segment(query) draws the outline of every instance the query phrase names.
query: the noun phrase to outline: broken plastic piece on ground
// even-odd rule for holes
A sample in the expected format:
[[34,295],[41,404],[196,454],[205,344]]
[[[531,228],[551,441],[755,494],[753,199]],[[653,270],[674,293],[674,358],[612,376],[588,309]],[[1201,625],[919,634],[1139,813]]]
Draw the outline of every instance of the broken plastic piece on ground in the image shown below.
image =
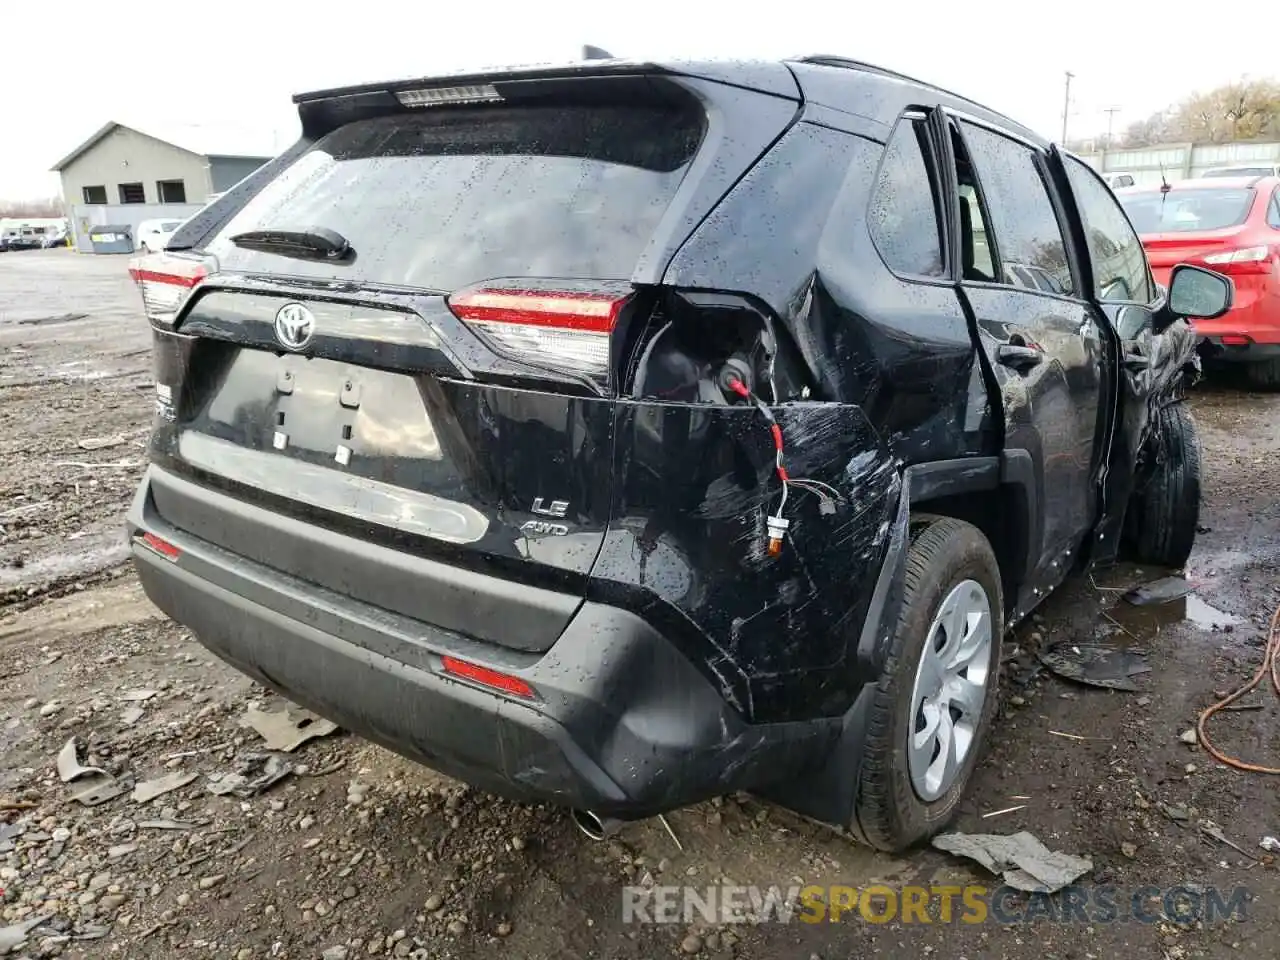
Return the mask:
[[136,824],[138,829],[181,830],[190,830],[203,825],[205,822],[195,821],[182,821],[166,818],[152,820],[140,821]]
[[98,774],[83,780],[79,790],[71,795],[71,799],[85,806],[97,806],[123,794],[128,788],[128,783],[118,781],[114,778],[107,774]]
[[1139,606],[1169,602],[1187,596],[1192,590],[1191,584],[1181,577],[1166,577],[1138,587],[1124,594],[1123,599],[1132,604]]
[[177,772],[137,784],[130,799],[137,803],[146,803],[158,797],[173,791],[193,782],[198,776],[198,772],[192,771],[185,773]]
[[277,712],[269,712],[250,705],[241,721],[241,725],[252,728],[262,737],[268,750],[291,753],[304,743],[311,739],[330,735],[338,730],[337,725],[305,710],[292,706]]
[[1272,853],[1280,854],[1280,839],[1272,836],[1266,836],[1260,841],[1259,846],[1266,851]]
[[54,914],[46,914],[0,928],[0,956],[19,947],[26,942],[29,934],[38,927],[52,919]]
[[243,757],[235,772],[212,775],[208,784],[209,792],[219,796],[231,794],[245,799],[265,790],[293,772],[293,767],[286,759],[275,754],[252,754]]
[[980,835],[955,832],[936,836],[931,843],[937,849],[974,860],[994,874],[1001,875],[1007,884],[1017,890],[1036,893],[1052,893],[1070,884],[1094,868],[1091,859],[1048,850],[1033,834],[1025,832],[1009,835]]
[[140,689],[127,692],[121,696],[121,700],[128,702],[144,702],[152,698],[157,695],[158,691],[150,689]]
[[1089,644],[1060,643],[1038,653],[1039,659],[1055,675],[1088,685],[1124,691],[1136,691],[1140,688],[1132,678],[1151,671],[1145,653],[1136,650]]
[[72,736],[58,753],[56,764],[59,776],[63,782],[68,783],[91,774],[106,775],[106,771],[97,767],[82,766],[78,763],[76,738]]

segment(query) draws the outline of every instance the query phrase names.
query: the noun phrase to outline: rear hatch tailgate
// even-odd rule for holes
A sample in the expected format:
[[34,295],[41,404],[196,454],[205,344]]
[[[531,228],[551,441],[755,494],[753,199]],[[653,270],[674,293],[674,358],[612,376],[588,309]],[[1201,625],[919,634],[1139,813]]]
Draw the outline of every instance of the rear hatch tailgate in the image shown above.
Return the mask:
[[[152,456],[160,469],[300,524],[265,529],[214,509],[182,482],[153,484],[154,508],[165,522],[233,553],[353,598],[470,637],[532,652],[549,648],[577,609],[609,524],[617,386],[628,324],[652,312],[654,281],[690,228],[795,115],[795,101],[707,80],[609,75],[541,78],[554,95],[540,100],[529,77],[464,87],[487,101],[448,103],[419,91],[338,93],[302,104],[304,124],[318,137],[248,195],[229,195],[177,233],[169,249],[198,266],[170,304],[167,268],[135,270],[156,331],[159,411]],[[281,235],[337,237],[349,248],[340,257],[271,243]],[[737,134],[725,126],[750,96],[766,103]],[[705,101],[710,89],[726,101],[715,110]]]

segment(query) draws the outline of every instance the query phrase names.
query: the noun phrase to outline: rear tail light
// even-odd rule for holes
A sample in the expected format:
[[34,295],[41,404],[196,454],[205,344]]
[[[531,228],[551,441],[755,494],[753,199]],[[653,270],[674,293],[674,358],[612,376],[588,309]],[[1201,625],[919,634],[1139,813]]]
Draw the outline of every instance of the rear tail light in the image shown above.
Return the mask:
[[159,253],[134,259],[129,264],[129,275],[138,285],[147,317],[154,324],[167,327],[172,326],[178,313],[196,285],[213,272],[211,262],[204,259],[177,256],[172,254]]
[[459,678],[506,693],[524,698],[534,698],[534,691],[526,682],[519,678],[496,670],[446,655],[440,659],[445,672]]
[[170,561],[177,561],[181,555],[181,549],[152,533],[146,532],[136,537],[137,542],[141,543]]
[[1240,334],[1225,334],[1220,337],[1220,341],[1223,345],[1232,346],[1248,346],[1252,341],[1250,337]]
[[500,353],[524,362],[589,377],[598,382],[607,384],[610,366],[610,337],[632,292],[627,284],[575,285],[576,289],[552,288],[529,284],[501,285],[492,283],[456,293],[448,301],[453,312]]
[[1265,244],[1205,256],[1203,260],[1205,264],[1223,273],[1265,273],[1270,271],[1273,254],[1271,248]]

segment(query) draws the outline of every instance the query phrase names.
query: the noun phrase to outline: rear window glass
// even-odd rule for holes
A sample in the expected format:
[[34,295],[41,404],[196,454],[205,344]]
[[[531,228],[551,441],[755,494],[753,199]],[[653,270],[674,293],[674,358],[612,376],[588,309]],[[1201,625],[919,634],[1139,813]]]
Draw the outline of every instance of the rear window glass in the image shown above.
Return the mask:
[[[700,141],[703,117],[665,107],[594,105],[438,109],[353,122],[324,137],[244,206],[206,247],[226,270],[341,279],[450,291],[484,280],[508,277],[628,279],[654,229],[677,190]],[[356,251],[353,259],[340,263],[302,260],[236,247],[229,238],[249,230],[319,226],[340,232]]]
[[1258,167],[1232,167],[1206,171],[1202,176],[1208,178],[1255,176],[1269,176],[1273,170],[1269,167],[1260,166]]
[[1140,234],[1201,231],[1222,229],[1243,224],[1254,200],[1254,190],[1250,188],[1221,188],[1163,192],[1156,190],[1122,195],[1119,199],[1136,231]]

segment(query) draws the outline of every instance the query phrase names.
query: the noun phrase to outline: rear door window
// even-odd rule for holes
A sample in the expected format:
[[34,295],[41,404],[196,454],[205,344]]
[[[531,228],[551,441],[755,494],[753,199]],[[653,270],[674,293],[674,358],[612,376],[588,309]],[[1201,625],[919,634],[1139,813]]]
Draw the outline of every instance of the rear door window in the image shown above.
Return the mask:
[[1075,289],[1062,230],[1032,149],[1012,139],[967,122],[961,122],[963,136],[988,208],[989,221],[985,227],[994,237],[1001,265],[1000,283],[1062,295],[1074,295]]
[[1096,296],[1103,301],[1149,304],[1153,299],[1145,254],[1140,241],[1119,203],[1091,169],[1073,158],[1066,157],[1065,167],[1083,224],[1093,272]]
[[873,241],[889,269],[900,275],[927,277],[944,276],[941,235],[936,205],[937,194],[925,159],[928,136],[925,120],[905,117],[898,122],[885,151],[869,213],[869,226]]
[[[356,121],[326,136],[247,203],[206,246],[226,271],[350,280],[447,292],[488,279],[536,277],[627,280],[678,188],[702,138],[704,117],[687,111],[648,105],[534,106],[437,109]],[[349,241],[356,256],[340,263],[302,260],[237,247],[230,238],[248,230],[314,226],[335,230]]]

